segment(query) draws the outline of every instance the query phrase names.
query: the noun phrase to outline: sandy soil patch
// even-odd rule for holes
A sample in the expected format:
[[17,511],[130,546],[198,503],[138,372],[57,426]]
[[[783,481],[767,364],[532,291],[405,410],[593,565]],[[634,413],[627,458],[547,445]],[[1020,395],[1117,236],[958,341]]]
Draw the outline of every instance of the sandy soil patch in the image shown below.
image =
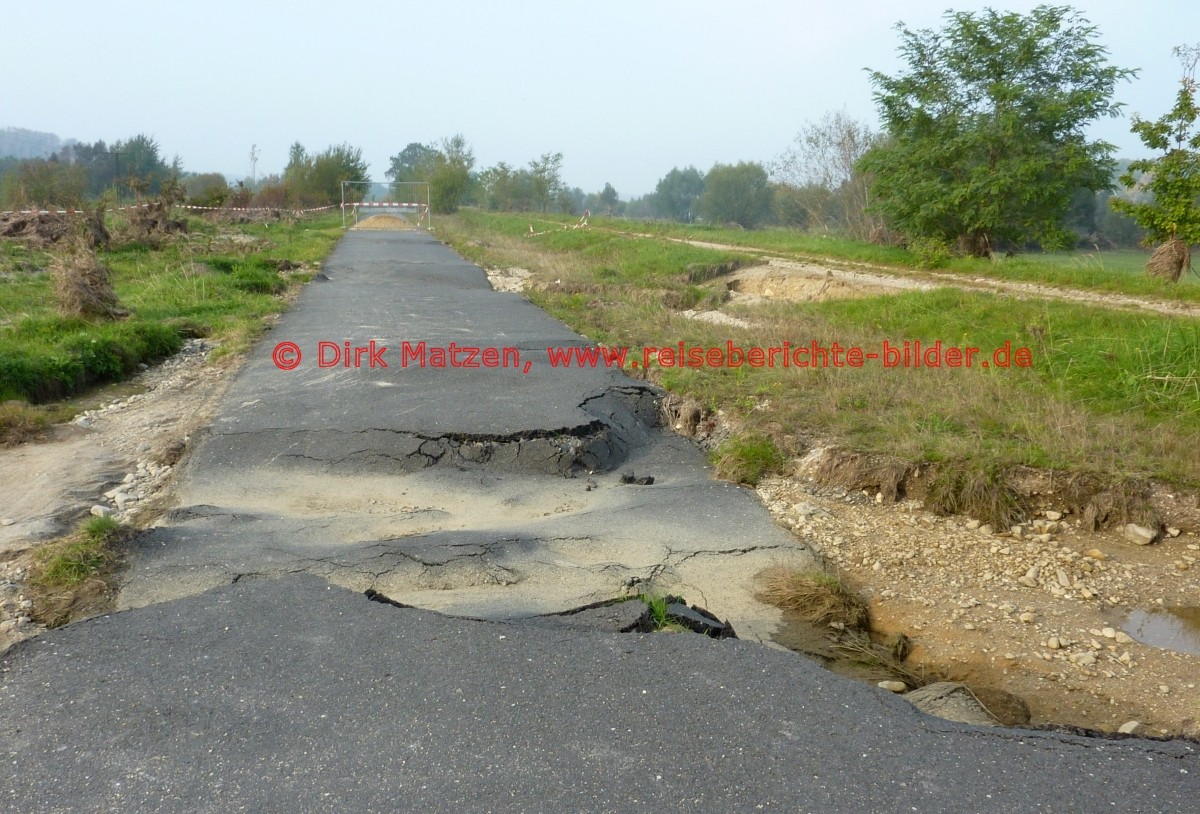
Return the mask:
[[404,217],[388,214],[376,214],[361,220],[351,228],[357,230],[383,230],[387,231],[414,230],[418,228]]

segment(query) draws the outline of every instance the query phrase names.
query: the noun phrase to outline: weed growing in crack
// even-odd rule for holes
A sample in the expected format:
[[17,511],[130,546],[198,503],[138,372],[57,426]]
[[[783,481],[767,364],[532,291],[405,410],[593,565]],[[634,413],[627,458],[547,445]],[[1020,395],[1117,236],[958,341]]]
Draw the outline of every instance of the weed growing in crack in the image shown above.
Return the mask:
[[636,598],[647,604],[655,632],[687,632],[686,628],[670,619],[667,612],[669,603],[667,597],[642,594]]

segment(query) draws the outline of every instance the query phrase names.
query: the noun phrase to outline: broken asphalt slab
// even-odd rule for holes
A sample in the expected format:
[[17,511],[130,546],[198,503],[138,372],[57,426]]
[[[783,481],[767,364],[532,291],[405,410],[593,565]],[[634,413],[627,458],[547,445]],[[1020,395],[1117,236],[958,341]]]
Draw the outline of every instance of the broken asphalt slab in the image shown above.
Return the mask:
[[379,603],[304,574],[275,580],[244,581],[199,595],[81,622],[20,644],[0,657],[0,812],[136,811],[141,812],[526,812],[763,811],[860,812],[1157,812],[1193,810],[1200,791],[1200,756],[1194,743],[1102,740],[1023,730],[974,728],[929,717],[886,692],[838,677],[805,658],[752,643],[687,634],[600,633],[524,623],[473,621]]
[[[356,591],[375,590],[403,603],[465,616],[507,619],[557,612],[639,591],[675,592],[731,620],[742,637],[765,640],[778,622],[780,612],[754,599],[753,575],[773,564],[815,565],[807,547],[773,522],[749,489],[713,480],[702,449],[660,426],[659,391],[613,367],[552,367],[546,350],[592,347],[589,342],[518,295],[491,290],[484,272],[423,232],[350,232],[323,266],[329,281],[310,286],[254,351],[180,472],[177,507],[136,541],[118,606],[136,608],[243,579],[309,572]],[[512,348],[529,368],[403,366],[402,347]],[[286,342],[291,350],[283,357],[273,352]]]

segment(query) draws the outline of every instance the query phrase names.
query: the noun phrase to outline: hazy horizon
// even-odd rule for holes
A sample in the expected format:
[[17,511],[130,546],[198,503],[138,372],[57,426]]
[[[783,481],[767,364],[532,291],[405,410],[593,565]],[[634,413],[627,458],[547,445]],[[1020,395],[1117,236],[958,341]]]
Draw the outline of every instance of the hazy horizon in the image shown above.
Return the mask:
[[[258,176],[282,171],[290,144],[300,140],[311,152],[342,141],[361,148],[375,180],[382,180],[390,158],[410,142],[429,143],[460,132],[474,148],[477,170],[502,161],[521,167],[546,152],[563,152],[563,181],[591,192],[611,182],[624,200],[649,192],[670,168],[754,161],[769,163],[786,149],[802,125],[835,109],[878,126],[867,69],[897,70],[898,20],[913,28],[940,27],[945,8],[1030,10],[1037,2],[991,3],[907,2],[816,3],[626,2],[579,6],[545,2],[334,5],[303,0],[249,4],[218,0],[167,5],[115,0],[100,8],[28,3],[8,8],[0,39],[0,64],[21,81],[10,82],[0,124],[91,142],[116,140],[144,132],[157,140],[167,161],[178,154],[189,172],[222,172],[232,180],[250,176],[250,145],[259,146]],[[1126,115],[1094,124],[1091,135],[1114,143],[1123,159],[1147,154],[1129,130],[1130,113],[1157,119],[1173,102],[1181,69],[1170,48],[1200,34],[1200,8],[1178,1],[1131,4],[1100,0],[1075,5],[1097,28],[1115,66],[1140,69],[1140,76],[1116,89]]]

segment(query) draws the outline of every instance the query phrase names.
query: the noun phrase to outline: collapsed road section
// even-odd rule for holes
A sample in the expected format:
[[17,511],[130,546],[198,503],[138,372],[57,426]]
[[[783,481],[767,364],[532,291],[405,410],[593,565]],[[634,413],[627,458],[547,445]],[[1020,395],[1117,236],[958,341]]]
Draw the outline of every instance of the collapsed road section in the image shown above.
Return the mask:
[[[136,541],[119,605],[140,607],[238,581],[305,572],[357,591],[374,590],[403,603],[465,616],[506,619],[550,613],[639,592],[681,593],[735,623],[742,637],[765,641],[779,620],[779,611],[755,599],[754,575],[774,564],[814,565],[808,548],[773,523],[747,489],[712,480],[702,450],[661,426],[660,392],[608,365],[531,365],[527,371],[481,366],[369,364],[388,347],[503,347],[530,359],[546,358],[548,350],[595,347],[514,293],[494,292],[484,273],[423,232],[350,232],[327,261],[322,274],[263,341],[233,384],[214,423],[197,440],[179,479],[176,507]],[[321,365],[321,348],[365,349],[359,364]]]

